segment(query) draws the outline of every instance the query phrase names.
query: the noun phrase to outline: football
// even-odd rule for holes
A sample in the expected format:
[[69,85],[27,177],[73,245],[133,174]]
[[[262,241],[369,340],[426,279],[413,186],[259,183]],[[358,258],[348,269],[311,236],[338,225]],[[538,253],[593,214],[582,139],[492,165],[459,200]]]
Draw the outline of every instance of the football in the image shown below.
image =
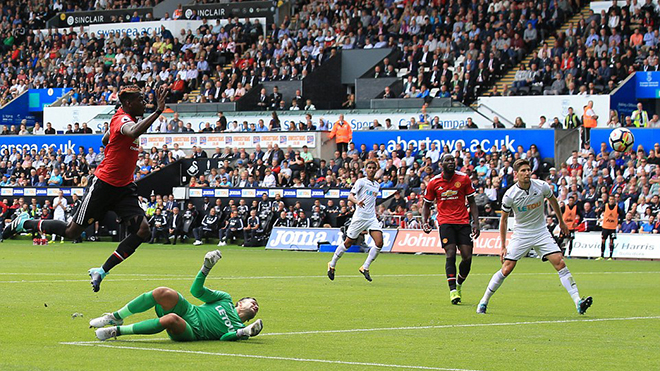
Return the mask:
[[625,128],[616,128],[611,132],[609,137],[609,141],[611,148],[615,151],[621,152],[625,152],[629,151],[632,147],[634,143],[634,135],[629,129]]

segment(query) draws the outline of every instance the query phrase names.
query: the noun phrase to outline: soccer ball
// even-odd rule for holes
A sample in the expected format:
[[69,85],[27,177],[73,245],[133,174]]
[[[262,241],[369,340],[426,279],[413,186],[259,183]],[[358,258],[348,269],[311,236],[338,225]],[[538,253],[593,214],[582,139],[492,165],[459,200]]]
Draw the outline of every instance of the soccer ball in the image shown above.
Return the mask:
[[625,128],[616,128],[610,133],[609,140],[610,145],[613,150],[619,152],[626,152],[631,149],[634,143],[634,135],[629,129]]

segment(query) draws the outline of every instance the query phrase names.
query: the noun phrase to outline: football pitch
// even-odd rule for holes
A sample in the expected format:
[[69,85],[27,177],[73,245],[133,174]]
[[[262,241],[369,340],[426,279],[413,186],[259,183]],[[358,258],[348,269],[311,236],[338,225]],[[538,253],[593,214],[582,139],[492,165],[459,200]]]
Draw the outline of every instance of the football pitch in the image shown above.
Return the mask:
[[[551,266],[536,259],[523,259],[490,302],[488,315],[476,315],[475,309],[492,274],[500,267],[498,257],[474,257],[472,272],[463,289],[463,305],[451,306],[444,274],[444,256],[381,254],[371,267],[373,282],[369,283],[356,271],[367,255],[346,253],[339,263],[334,283],[325,276],[329,253],[266,251],[262,248],[223,247],[223,258],[211,272],[206,282],[208,287],[229,292],[235,300],[245,296],[256,296],[265,328],[259,336],[243,342],[211,342],[176,343],[168,340],[165,332],[150,336],[127,336],[99,343],[87,323],[90,319],[118,309],[137,295],[163,285],[177,290],[194,304],[200,303],[189,294],[190,284],[201,266],[205,252],[217,248],[213,245],[191,246],[142,245],[132,257],[112,271],[104,281],[100,293],[92,293],[86,272],[89,267],[99,266],[115,248],[115,243],[58,244],[34,247],[30,241],[5,241],[0,247],[0,370],[214,370],[237,369],[264,370],[583,370],[660,370],[660,262],[566,260],[583,296],[594,296],[594,304],[584,316],[580,316]],[[127,324],[155,317],[154,311],[130,316]]]

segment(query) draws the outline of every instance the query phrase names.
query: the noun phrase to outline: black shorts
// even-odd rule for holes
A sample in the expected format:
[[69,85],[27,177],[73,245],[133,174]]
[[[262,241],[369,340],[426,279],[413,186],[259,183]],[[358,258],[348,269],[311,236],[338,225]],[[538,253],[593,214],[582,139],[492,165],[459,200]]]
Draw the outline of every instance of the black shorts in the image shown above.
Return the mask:
[[602,231],[602,239],[604,240],[608,238],[612,238],[612,239],[616,238],[616,230],[611,229],[607,229],[603,228]]
[[105,215],[109,211],[114,211],[120,219],[124,221],[136,216],[145,216],[145,212],[138,204],[137,186],[134,182],[122,187],[115,187],[95,177],[93,177],[80,206],[72,218],[73,222],[83,227],[87,227],[97,221],[102,221]]
[[473,246],[473,242],[471,238],[471,226],[468,224],[442,224],[439,228],[440,236],[443,248],[444,249],[446,245],[454,245],[458,246],[462,245]]

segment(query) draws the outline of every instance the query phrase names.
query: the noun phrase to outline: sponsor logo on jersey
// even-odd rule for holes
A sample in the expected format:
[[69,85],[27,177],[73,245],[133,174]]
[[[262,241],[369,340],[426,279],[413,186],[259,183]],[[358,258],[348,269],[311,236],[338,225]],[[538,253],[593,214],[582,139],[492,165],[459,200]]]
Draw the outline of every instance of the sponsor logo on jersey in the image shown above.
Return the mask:
[[221,306],[217,306],[215,309],[217,310],[229,332],[231,332],[235,331],[234,327],[229,318],[225,310]]
[[449,198],[457,195],[458,193],[457,191],[453,190],[448,190],[444,192],[439,195],[443,198]]
[[539,207],[543,204],[543,201],[542,200],[535,203],[517,207],[517,210],[521,212],[525,212],[533,210]]

